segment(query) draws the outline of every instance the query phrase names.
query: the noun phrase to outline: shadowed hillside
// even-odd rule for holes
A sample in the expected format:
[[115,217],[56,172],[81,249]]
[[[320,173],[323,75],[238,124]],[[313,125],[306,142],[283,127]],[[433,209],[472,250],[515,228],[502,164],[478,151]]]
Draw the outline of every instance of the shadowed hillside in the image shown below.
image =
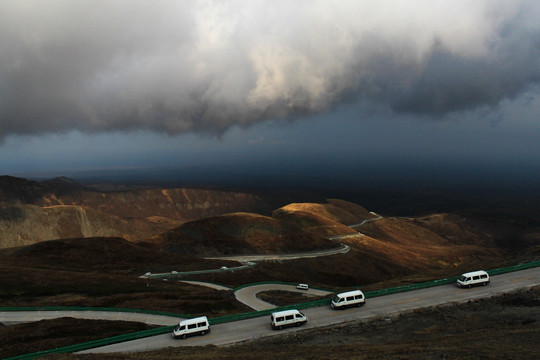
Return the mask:
[[[223,261],[208,260],[160,251],[151,247],[135,244],[120,238],[111,238],[96,237],[92,238],[61,239],[42,242],[23,247],[4,249],[0,250],[0,257],[4,264],[10,264],[15,266],[93,272],[112,272],[122,274],[134,274],[138,276],[150,270],[154,272],[175,270],[180,271],[185,271],[209,269],[216,269],[223,265]],[[235,265],[232,261],[229,265]]]
[[[180,280],[202,280],[232,287],[263,281],[304,283],[338,291],[357,287],[366,291],[454,276],[472,269],[489,269],[538,259],[538,222],[513,210],[512,217],[479,216],[473,212],[424,214],[416,217],[390,217],[370,212],[363,207],[346,201],[331,199],[324,203],[292,203],[278,208],[269,216],[237,211],[207,216],[218,209],[253,203],[262,198],[245,193],[177,189],[100,192],[77,186],[65,179],[56,179],[52,184],[13,180],[9,191],[1,193],[0,224],[3,234],[14,237],[27,234],[37,243],[0,250],[0,301],[3,306],[84,306],[146,309],[198,315],[217,316],[252,311],[235,299],[232,290],[217,290],[185,283]],[[260,261],[235,270],[238,263],[221,259],[212,261],[201,257],[237,254],[283,254],[336,247],[339,243],[349,245],[349,252],[331,255],[293,259],[287,258]],[[430,318],[410,332],[407,325],[396,332],[407,339],[425,333],[431,336],[434,321]],[[477,323],[466,321],[478,311],[474,309],[455,324],[456,334],[462,334],[459,325]],[[27,344],[29,337],[27,328],[12,328],[22,336],[14,345]],[[358,330],[356,323],[346,334],[337,334],[333,328],[334,343]],[[166,278],[143,278],[145,272],[168,273]],[[83,238],[44,241],[48,236],[68,237],[74,233]],[[91,237],[96,232],[117,232],[119,237]],[[379,336],[383,341],[382,349],[388,349],[386,328]],[[446,331],[448,315],[444,315],[438,326]],[[186,271],[208,269],[214,272],[181,274]],[[523,319],[508,318],[512,323],[527,326]],[[320,342],[320,330],[316,329],[313,342]],[[216,208],[212,207],[209,194],[215,194]],[[166,349],[155,356],[171,357]],[[496,319],[500,317],[499,309],[493,308],[489,313],[497,314]],[[365,328],[357,337],[365,342]],[[187,214],[202,216],[195,219],[186,219]],[[461,342],[455,342],[458,353],[462,350]],[[45,324],[51,327],[64,322],[59,321]],[[449,338],[445,331],[438,343]],[[126,241],[137,237],[144,240],[138,242]],[[295,346],[311,340],[299,339]],[[48,349],[58,342],[52,338]],[[536,338],[523,335],[523,341]],[[357,354],[357,345],[349,353]],[[501,327],[488,324],[487,329]],[[341,354],[337,348],[329,352]],[[508,339],[510,332],[500,339]]]
[[[347,253],[291,260],[259,261],[256,265],[237,271],[219,271],[202,274],[190,274],[188,279],[209,281],[234,287],[260,281],[304,282],[325,288],[338,289],[354,286],[371,289],[452,276],[467,270],[479,268],[493,268],[515,263],[517,258],[523,255],[523,249],[501,248],[496,240],[503,223],[494,228],[453,214],[437,214],[415,218],[382,217],[369,212],[360,206],[343,201],[331,200],[324,204],[308,203],[294,203],[275,210],[272,217],[240,212],[208,217],[188,222],[176,228],[137,244],[118,238],[95,238],[46,241],[24,247],[0,250],[0,287],[5,290],[2,296],[4,304],[21,305],[81,305],[131,307],[168,311],[177,307],[179,296],[183,296],[182,308],[198,314],[197,295],[209,297],[207,305],[220,313],[234,312],[241,308],[230,293],[214,294],[211,290],[193,291],[183,285],[157,280],[137,279],[144,273],[213,269],[219,269],[223,266],[233,267],[238,263],[222,260],[203,260],[201,256],[218,256],[234,254],[284,254],[336,247],[341,242],[351,247]],[[195,295],[193,299],[184,298],[188,292]],[[346,225],[350,222],[361,225],[352,228]],[[183,274],[172,277],[183,279]],[[333,235],[332,240],[326,239],[329,234]]]
[[161,235],[153,237],[148,241],[167,251],[189,255],[204,256],[214,256],[240,254],[284,253],[324,249],[336,247],[335,243],[327,240],[327,236],[355,234],[355,230],[345,225],[357,223],[366,219],[371,219],[376,217],[361,206],[340,200],[332,199],[323,204],[309,203],[294,203],[275,210],[270,217],[249,213],[235,213],[206,218],[186,223]]
[[[350,246],[350,251],[346,254],[284,262],[279,264],[261,263],[256,268],[233,274],[223,273],[200,275],[201,279],[237,286],[247,282],[269,280],[316,283],[322,286],[362,284],[368,284],[420,273],[426,274],[433,273],[449,276],[467,268],[499,265],[512,257],[507,249],[500,248],[494,240],[495,229],[490,229],[457,216],[442,214],[419,218],[385,218],[369,212],[360,206],[340,200],[330,200],[325,204],[307,203],[290,204],[274,211],[271,218],[253,214],[239,213],[223,215],[190,222],[153,239],[152,243],[167,251],[200,256],[215,256],[237,254],[288,253],[334,246],[339,242]],[[354,229],[344,223],[362,224]],[[333,241],[323,240],[331,234]]]
[[120,238],[88,238],[46,241],[24,247],[0,250],[0,303],[4,306],[79,306],[148,309],[190,314],[205,313],[223,314],[246,311],[244,306],[236,302],[229,292],[219,291],[178,282],[169,282],[161,280],[144,279],[139,277],[149,271],[155,272],[186,271],[209,269],[218,269],[222,265],[235,266],[235,262],[202,259],[162,252],[155,249],[134,244]]
[[260,215],[245,213],[233,213],[198,220],[186,223],[181,226],[149,240],[164,250],[171,252],[199,256],[216,256],[236,254],[250,254],[283,253],[336,247],[335,244],[320,235],[307,233],[303,229],[288,222]]
[[[381,236],[376,235],[374,230],[368,230],[372,235],[363,235],[341,238],[339,242],[350,246],[350,251],[344,254],[277,262],[262,262],[252,269],[232,274],[228,273],[218,273],[198,275],[192,278],[219,283],[234,287],[247,283],[261,281],[280,281],[302,283],[307,283],[325,288],[345,287],[360,287],[368,289],[370,285],[383,282],[391,286],[453,276],[471,269],[482,268],[495,268],[515,263],[517,254],[500,248],[494,243],[486,244],[488,236],[477,243],[459,244],[448,240],[445,233],[435,233],[421,226],[404,223],[400,220],[389,219],[375,221],[369,224],[374,227]],[[409,233],[394,232],[399,229],[410,231]]]

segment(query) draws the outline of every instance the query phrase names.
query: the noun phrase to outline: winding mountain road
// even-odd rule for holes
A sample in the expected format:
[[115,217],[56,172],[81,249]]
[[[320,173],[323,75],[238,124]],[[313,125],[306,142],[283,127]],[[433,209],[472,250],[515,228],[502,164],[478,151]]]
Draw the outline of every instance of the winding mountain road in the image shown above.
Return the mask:
[[255,310],[265,310],[275,308],[276,306],[270,303],[264,301],[256,296],[259,292],[280,290],[292,292],[296,292],[304,294],[307,298],[311,297],[324,296],[332,292],[316,289],[303,290],[297,289],[294,285],[280,284],[261,284],[259,285],[247,286],[236,291],[235,294],[236,299]]
[[177,323],[184,319],[171,316],[149,314],[145,313],[110,311],[82,310],[69,310],[45,311],[0,311],[0,323],[6,325],[52,319],[63,317],[68,317],[86,319],[99,320],[130,321],[144,323],[154,325],[168,326]]
[[174,340],[170,334],[165,334],[87,350],[81,353],[98,353],[143,351],[178,346],[227,345],[269,336],[297,331],[307,328],[313,328],[338,325],[343,323],[369,320],[384,317],[388,317],[422,308],[466,302],[473,299],[488,298],[492,296],[522,289],[540,286],[540,267],[508,273],[491,277],[491,285],[469,289],[461,289],[452,284],[399,293],[368,299],[366,305],[360,308],[352,308],[340,311],[333,310],[328,306],[319,307],[302,310],[308,318],[307,324],[300,328],[291,328],[278,332],[271,329],[268,317],[262,317],[221,324],[212,326],[212,332],[205,336],[192,337],[185,340]]
[[271,254],[249,255],[235,255],[231,256],[209,257],[205,257],[205,259],[214,259],[235,261],[242,262],[272,261],[273,260],[291,260],[305,258],[312,258],[347,253],[350,249],[349,245],[341,244],[337,248],[322,250],[308,251],[296,253],[286,254]]
[[[308,323],[300,328],[291,328],[278,332],[271,330],[268,316],[215,325],[212,326],[212,332],[205,336],[192,337],[185,340],[174,340],[169,333],[87,350],[80,353],[132,352],[143,351],[179,346],[227,345],[304,329],[338,325],[344,323],[362,321],[384,317],[388,317],[418,309],[466,302],[473,299],[487,298],[508,292],[540,286],[540,267],[538,267],[490,277],[491,285],[469,289],[461,289],[452,284],[399,293],[368,299],[366,306],[339,311],[332,310],[329,306],[318,307],[302,310],[308,317]],[[92,311],[13,311],[0,312],[0,322],[5,323],[27,322],[67,316],[80,318],[135,321],[159,325],[173,325],[182,319],[168,316],[126,312]],[[302,292],[309,296],[324,296],[329,292],[313,289],[301,291],[290,285],[274,284],[267,284],[247,287],[236,291],[237,300],[257,310],[270,309],[274,306],[255,297],[258,292],[270,290],[281,290]],[[228,260],[247,261],[275,260],[322,256],[320,251],[287,255],[268,255],[263,259],[257,256],[228,258]],[[350,227],[358,227],[369,221],[377,220],[382,217],[376,217]],[[332,250],[346,252],[350,249],[344,244],[341,248]],[[224,290],[229,288],[214,285],[215,289]],[[207,286],[196,282],[189,283]]]
[[[220,256],[214,257],[205,257],[205,259],[235,261],[247,264],[231,268],[223,269],[216,269],[195,271],[183,272],[177,272],[177,271],[165,273],[147,274],[140,276],[142,278],[163,278],[167,277],[171,278],[188,275],[193,275],[206,273],[219,272],[225,270],[232,271],[248,269],[256,264],[253,262],[266,261],[281,261],[328,256],[350,252],[350,247],[345,244],[339,244],[339,246],[332,249],[309,251],[286,254],[265,254],[243,255]],[[366,236],[358,231],[357,233],[331,236],[327,239],[334,241],[351,238]],[[382,219],[382,216],[372,212],[371,214],[377,217],[366,219],[359,223],[348,226],[355,229],[361,226],[368,222],[374,221]]]

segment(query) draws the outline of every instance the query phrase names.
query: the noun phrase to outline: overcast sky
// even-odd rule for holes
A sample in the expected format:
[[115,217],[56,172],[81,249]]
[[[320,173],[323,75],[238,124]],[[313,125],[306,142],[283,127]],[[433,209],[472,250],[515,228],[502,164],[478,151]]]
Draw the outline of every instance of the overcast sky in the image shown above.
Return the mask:
[[238,167],[258,163],[287,164],[320,163],[323,170],[326,166],[359,166],[370,161],[441,164],[459,161],[505,166],[512,164],[540,170],[540,2],[536,0],[414,1],[255,1],[143,1],[7,0],[0,3],[0,173],[13,175],[74,170],[199,165],[208,166],[221,162]]

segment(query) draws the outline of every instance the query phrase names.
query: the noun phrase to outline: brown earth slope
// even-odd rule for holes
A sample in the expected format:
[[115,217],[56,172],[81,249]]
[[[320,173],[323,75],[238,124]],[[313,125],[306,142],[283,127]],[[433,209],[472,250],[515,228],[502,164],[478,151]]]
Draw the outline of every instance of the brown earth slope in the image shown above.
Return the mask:
[[476,226],[472,223],[456,217],[451,219],[448,215],[432,216],[428,225],[422,220],[399,218],[386,218],[367,223],[362,227],[361,232],[367,236],[359,240],[349,240],[356,243],[360,249],[377,254],[382,254],[400,264],[414,264],[418,268],[438,266],[454,267],[474,261],[481,258],[502,258],[504,253],[492,239],[493,235],[485,229]]
[[323,236],[307,233],[303,229],[285,221],[265,216],[247,213],[233,213],[224,215],[206,218],[186,223],[181,226],[149,240],[164,250],[169,252],[199,256],[218,256],[236,254],[249,254],[282,253],[303,251],[336,247],[335,245]]
[[235,262],[208,260],[167,253],[133,244],[122,239],[112,238],[90,238],[88,239],[67,239],[43,242],[25,247],[0,250],[0,305],[5,306],[78,306],[111,307],[157,310],[185,314],[213,313],[217,315],[246,311],[245,307],[236,301],[230,291],[218,291],[203,287],[190,285],[179,282],[138,278],[148,271],[155,272],[188,271],[210,269],[219,269],[220,265],[235,266]]
[[[381,218],[354,204],[334,200],[325,204],[293,204],[279,209],[270,217],[248,213],[234,213],[192,221],[138,246],[123,240],[89,239],[77,242],[45,242],[16,251],[10,250],[14,258],[0,263],[10,267],[6,272],[15,272],[27,281],[28,288],[32,288],[34,282],[41,280],[55,288],[48,280],[27,275],[34,267],[49,271],[47,276],[56,277],[51,271],[67,271],[60,276],[62,285],[71,277],[77,278],[76,284],[82,281],[80,271],[95,272],[90,282],[110,281],[99,280],[99,272],[112,271],[118,274],[142,274],[147,271],[160,272],[207,269],[210,264],[215,268],[231,265],[223,261],[205,262],[201,260],[172,254],[211,256],[238,254],[288,253],[336,247],[338,242],[350,245],[350,251],[344,254],[286,261],[261,262],[249,269],[240,271],[220,271],[215,273],[189,276],[190,278],[215,282],[233,287],[259,281],[303,282],[329,288],[357,286],[367,287],[377,283],[393,281],[412,282],[455,275],[472,268],[492,268],[514,262],[513,254],[507,249],[501,249],[494,240],[494,230],[454,215],[442,214],[413,218]],[[330,241],[325,237],[329,234],[349,234],[355,231],[339,221],[356,223],[365,218],[372,219],[356,229],[363,234]],[[133,302],[155,307],[133,295]],[[16,299],[20,289],[11,292],[10,299]],[[75,291],[68,285],[62,292]],[[6,277],[6,283],[14,280]],[[54,290],[54,296],[62,293]],[[39,282],[36,288],[42,288]]]
[[176,253],[199,256],[216,256],[241,254],[287,253],[331,248],[337,245],[328,240],[327,236],[355,234],[355,230],[346,225],[377,217],[360,206],[343,200],[331,199],[326,203],[322,204],[312,203],[293,203],[275,210],[271,217],[248,213],[233,213],[196,220],[184,224],[163,234],[153,237],[148,240],[164,250]]
[[[154,272],[186,271],[212,269],[216,269],[223,265],[224,261],[209,260],[165,252],[153,248],[132,243],[120,238],[110,238],[97,237],[91,238],[60,239],[42,242],[23,247],[4,249],[0,249],[0,259],[3,264],[29,268],[108,273],[139,276],[149,271]],[[227,262],[227,265],[235,265],[235,262]]]
[[92,190],[65,178],[61,178],[40,182],[7,176],[0,176],[0,248],[26,245],[41,241],[62,238],[105,236],[122,237],[131,241],[138,241],[166,231],[188,221],[204,217],[239,211],[268,212],[272,209],[267,199],[255,194],[238,191],[222,191],[203,189],[175,188],[167,189],[152,189],[108,192]]
[[359,205],[346,201],[335,199],[328,199],[326,203],[293,203],[274,211],[273,216],[276,217],[297,212],[308,213],[314,215],[318,215],[330,220],[343,224],[347,224],[352,225],[358,223],[363,220],[377,217],[377,215],[368,212],[366,209]]
[[[361,286],[399,278],[405,281],[424,281],[432,278],[452,276],[471,268],[492,268],[513,262],[513,256],[508,250],[500,248],[494,240],[493,230],[460,217],[444,214],[416,219],[412,218],[380,218],[370,214],[373,220],[365,223],[357,229],[362,234],[333,240],[350,246],[350,251],[345,254],[277,263],[259,263],[256,268],[234,274],[222,273],[199,275],[199,279],[238,286],[247,282],[271,280],[293,282],[306,282],[324,287],[342,286]],[[339,229],[341,234],[348,234],[356,232],[349,227],[334,220],[336,215],[329,214],[324,204],[293,204],[275,211],[273,216],[310,233],[330,234]],[[360,219],[345,218],[348,221]]]

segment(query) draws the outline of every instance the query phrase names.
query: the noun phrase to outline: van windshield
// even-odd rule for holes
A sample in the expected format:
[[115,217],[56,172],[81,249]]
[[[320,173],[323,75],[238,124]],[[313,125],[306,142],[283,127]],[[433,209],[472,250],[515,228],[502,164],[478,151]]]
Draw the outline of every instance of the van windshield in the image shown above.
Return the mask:
[[466,279],[466,277],[462,275],[459,279],[460,281],[464,282]]

